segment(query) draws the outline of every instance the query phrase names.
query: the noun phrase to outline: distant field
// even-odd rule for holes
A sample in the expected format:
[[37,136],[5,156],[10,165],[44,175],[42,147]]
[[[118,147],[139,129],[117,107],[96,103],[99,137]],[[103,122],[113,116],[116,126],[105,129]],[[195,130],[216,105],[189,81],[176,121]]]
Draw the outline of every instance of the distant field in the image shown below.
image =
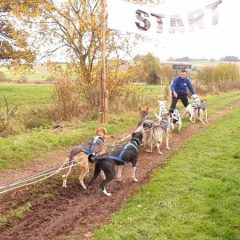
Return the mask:
[[[230,62],[216,61],[190,61],[186,62],[164,62],[170,65],[179,63],[182,64],[190,64],[192,66],[192,70],[195,71],[196,71],[204,67],[215,67],[220,64],[230,64]],[[237,64],[239,67],[240,70],[240,62],[235,62],[231,64]]]
[[34,84],[0,84],[0,99],[4,96],[6,97],[10,105],[17,105],[21,108],[26,107],[32,107],[39,108],[49,104],[52,103],[53,85],[48,85],[40,84],[42,85]]
[[[1,72],[4,74],[5,78],[11,81],[19,81],[24,79],[28,82],[38,82],[38,83],[42,82],[46,82],[50,80],[52,80],[52,76],[50,72],[48,70],[46,65],[38,65],[34,66],[33,71],[30,73],[25,74],[23,77],[19,74],[9,70],[7,67],[0,67],[0,74]],[[226,63],[228,62],[214,61],[190,61],[186,62],[182,62],[180,63],[190,64],[192,65],[192,69],[196,69],[201,68],[207,66],[215,66],[221,63]],[[162,61],[163,64],[170,64],[170,65],[175,63],[177,62]],[[234,64],[239,64],[240,67],[240,63],[236,63]]]
[[51,75],[46,69],[39,67],[35,67],[35,68],[32,73],[28,73],[26,74],[22,77],[17,73],[15,74],[6,67],[0,67],[0,72],[2,72],[4,74],[5,78],[9,80],[16,81],[23,80],[20,78],[24,78],[23,79],[31,82],[32,81],[47,81],[51,76]]
[[[54,90],[54,85],[42,84],[0,84],[0,100],[3,95],[8,99],[10,104],[15,105],[13,104],[20,106],[34,106],[37,108],[53,103],[52,99],[52,95]],[[144,89],[143,94],[145,98],[156,98],[156,102],[163,91],[163,87],[159,85],[145,85],[140,87]]]

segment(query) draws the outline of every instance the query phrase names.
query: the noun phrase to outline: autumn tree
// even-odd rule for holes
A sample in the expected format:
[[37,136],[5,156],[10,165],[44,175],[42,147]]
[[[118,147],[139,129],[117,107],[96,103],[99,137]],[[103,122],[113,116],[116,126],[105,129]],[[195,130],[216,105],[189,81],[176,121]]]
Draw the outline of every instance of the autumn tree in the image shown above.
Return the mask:
[[[100,79],[101,75],[100,60],[101,34],[102,24],[102,17],[101,0],[69,0],[64,2],[60,5],[55,5],[52,0],[48,0],[42,7],[42,16],[40,20],[41,23],[39,33],[39,39],[41,38],[45,46],[49,48],[45,53],[45,55],[49,56],[55,53],[62,54],[69,63],[66,70],[71,72],[70,76],[75,78],[76,89],[81,93],[92,107],[98,107],[100,102]],[[107,86],[109,90],[109,95],[112,94],[111,90],[119,87],[124,82],[117,79],[121,76],[117,72],[124,63],[121,59],[123,54],[128,54],[132,42],[134,42],[134,38],[129,35],[124,36],[118,35],[116,31],[107,30],[106,35],[106,50],[107,72]],[[63,65],[60,71],[66,71]]]
[[220,64],[216,66],[213,72],[213,81],[221,90],[225,90],[225,91],[234,87],[239,87],[240,83],[240,77],[239,66],[236,64]]
[[127,86],[133,83],[138,83],[145,79],[147,77],[144,71],[144,70],[143,66],[141,62],[131,62],[114,59],[109,62],[107,70],[108,81],[112,83],[110,84],[109,85],[109,94],[110,100],[115,98],[117,96],[121,95],[121,91],[123,90],[123,86]]
[[145,79],[141,79],[144,80],[150,84],[156,84],[160,82],[160,72],[161,74],[160,65],[160,60],[156,57],[150,53],[144,56],[140,56],[137,58],[135,58],[135,61],[140,62],[143,68],[144,74]]
[[165,65],[161,67],[160,72],[161,83],[165,85],[170,85],[172,83],[173,79],[175,76],[175,72],[172,68],[172,66],[166,65]]
[[42,0],[1,0],[0,3],[0,63],[6,62],[9,63],[21,63],[32,62],[35,58],[35,54],[33,50],[29,45],[27,39],[29,34],[19,25],[23,24],[22,20],[26,20],[30,17],[36,17],[40,11],[39,7]]
[[197,77],[203,84],[208,85],[212,84],[213,78],[214,66],[207,66],[200,68],[197,72]]

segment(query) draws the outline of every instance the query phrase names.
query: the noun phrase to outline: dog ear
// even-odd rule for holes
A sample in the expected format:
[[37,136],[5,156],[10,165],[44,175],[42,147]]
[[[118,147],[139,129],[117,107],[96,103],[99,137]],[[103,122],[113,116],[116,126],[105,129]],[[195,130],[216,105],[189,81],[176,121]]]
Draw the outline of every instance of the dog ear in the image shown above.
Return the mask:
[[103,129],[104,128],[100,127],[96,129],[96,135],[101,135],[101,133],[105,134],[103,133]]
[[149,107],[147,107],[145,111],[147,114],[149,111]]
[[107,129],[103,127],[101,127],[96,130],[96,135],[100,135],[105,136],[107,133]]
[[96,135],[98,135],[100,130],[100,128],[97,128],[95,132]]
[[107,129],[103,127],[102,129],[102,133],[104,137],[107,133]]

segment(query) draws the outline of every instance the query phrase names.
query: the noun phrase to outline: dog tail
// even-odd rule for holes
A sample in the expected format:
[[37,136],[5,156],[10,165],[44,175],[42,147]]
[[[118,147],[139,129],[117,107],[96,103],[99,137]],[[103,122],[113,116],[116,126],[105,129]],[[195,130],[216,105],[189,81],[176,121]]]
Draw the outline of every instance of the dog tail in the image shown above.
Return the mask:
[[90,163],[97,164],[99,161],[104,160],[107,158],[108,158],[109,155],[107,154],[103,154],[99,156],[94,153],[93,154],[89,154],[88,156],[88,160]]
[[160,120],[160,118],[159,114],[155,113],[156,118],[159,120]]
[[94,164],[95,162],[96,164],[96,155],[93,153],[88,155],[88,160],[89,162]]

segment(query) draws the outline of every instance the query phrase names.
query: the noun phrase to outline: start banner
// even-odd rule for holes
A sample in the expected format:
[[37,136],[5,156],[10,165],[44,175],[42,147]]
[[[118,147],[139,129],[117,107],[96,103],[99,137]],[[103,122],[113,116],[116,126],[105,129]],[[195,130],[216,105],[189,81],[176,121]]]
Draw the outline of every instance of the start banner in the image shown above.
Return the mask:
[[218,24],[218,7],[222,2],[222,0],[209,0],[206,4],[202,5],[198,5],[189,7],[175,8],[169,9],[163,8],[163,5],[158,6],[154,6],[146,4],[143,5],[127,2],[123,0],[107,0],[108,24],[108,28],[122,31],[127,32],[131,32],[141,34],[145,33],[148,34],[167,34],[184,33],[197,31],[205,28],[209,26],[213,26]]

